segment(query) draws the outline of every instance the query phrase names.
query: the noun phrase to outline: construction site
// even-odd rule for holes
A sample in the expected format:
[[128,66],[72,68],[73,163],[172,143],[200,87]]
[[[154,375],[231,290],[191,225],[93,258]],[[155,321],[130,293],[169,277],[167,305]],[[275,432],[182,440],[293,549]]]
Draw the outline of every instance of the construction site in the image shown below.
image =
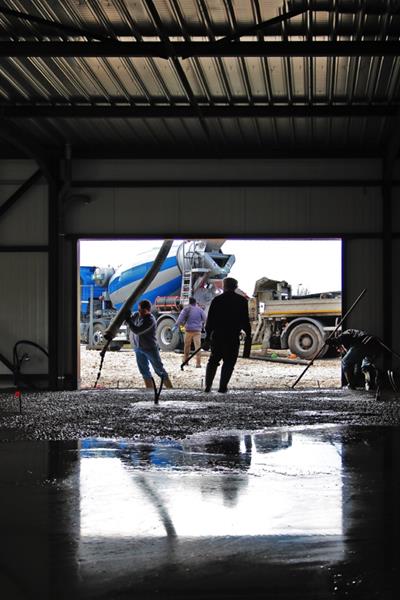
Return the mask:
[[398,309],[400,249],[399,183],[400,179],[400,3],[396,0],[290,0],[114,0],[50,1],[1,0],[0,11],[0,263],[3,284],[0,299],[0,588],[5,599],[153,600],[158,599],[390,600],[398,596],[400,468],[400,318]]

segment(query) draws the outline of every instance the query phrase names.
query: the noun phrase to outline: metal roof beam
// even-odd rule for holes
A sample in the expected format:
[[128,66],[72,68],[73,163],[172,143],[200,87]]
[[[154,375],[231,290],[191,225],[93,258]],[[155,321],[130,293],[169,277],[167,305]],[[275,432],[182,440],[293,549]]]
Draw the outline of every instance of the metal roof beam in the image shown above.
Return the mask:
[[0,57],[147,57],[171,58],[176,57],[237,57],[242,56],[277,57],[360,56],[400,56],[400,41],[299,42],[233,42],[221,44],[217,42],[171,42],[167,45],[163,42],[66,42],[9,42],[0,42]]
[[53,151],[51,155],[44,151],[43,144],[36,139],[31,133],[28,134],[25,129],[21,128],[11,121],[0,115],[0,140],[3,140],[19,151],[36,161],[41,171],[49,184],[54,182],[56,175],[54,167],[55,152]]
[[[189,105],[183,106],[144,106],[88,105],[84,106],[64,105],[45,105],[25,104],[23,105],[0,105],[0,114],[4,117],[15,119],[24,118],[128,118],[136,119],[151,118],[198,118],[198,108]],[[289,105],[248,105],[200,106],[202,118],[252,118],[325,117],[396,117],[399,105],[364,105],[360,104],[344,105]]]
[[260,22],[253,26],[243,29],[238,32],[224,37],[217,40],[217,43],[220,44],[230,42],[234,40],[237,40],[244,36],[254,35],[260,32],[264,31],[270,27],[275,25],[286,21],[293,17],[303,14],[307,12],[307,8],[303,7],[296,10],[289,11],[265,21]]
[[0,205],[0,220],[3,215],[25,194],[42,176],[42,171],[39,169],[14,192],[11,195],[7,200]]
[[40,17],[35,16],[25,13],[4,7],[0,7],[0,14],[5,15],[3,16],[14,18],[57,30],[65,35],[72,36],[86,37],[89,39],[102,40],[107,41],[111,39],[110,36],[93,32],[70,25],[66,25]]
[[167,52],[169,52],[178,78],[183,88],[189,102],[196,114],[207,139],[211,141],[211,136],[209,130],[198,105],[196,97],[193,92],[185,73],[179,60],[174,53],[174,46],[169,40],[168,36],[163,32],[163,25],[157,10],[152,0],[148,0],[147,4],[149,12],[157,28],[157,33],[162,40]]

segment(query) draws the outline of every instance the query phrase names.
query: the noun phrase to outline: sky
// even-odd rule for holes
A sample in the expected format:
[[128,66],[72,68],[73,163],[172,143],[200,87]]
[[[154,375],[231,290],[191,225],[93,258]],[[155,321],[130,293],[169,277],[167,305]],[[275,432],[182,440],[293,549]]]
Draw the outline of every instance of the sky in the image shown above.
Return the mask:
[[[292,287],[292,293],[314,293],[341,290],[341,240],[226,240],[222,247],[222,252],[235,255],[236,260],[229,275],[238,279],[240,289],[252,296],[256,280],[265,277],[271,279],[287,281]],[[158,245],[156,240],[129,241],[125,240],[81,240],[80,245],[80,265],[109,266],[116,268],[122,264],[129,264],[129,257]]]

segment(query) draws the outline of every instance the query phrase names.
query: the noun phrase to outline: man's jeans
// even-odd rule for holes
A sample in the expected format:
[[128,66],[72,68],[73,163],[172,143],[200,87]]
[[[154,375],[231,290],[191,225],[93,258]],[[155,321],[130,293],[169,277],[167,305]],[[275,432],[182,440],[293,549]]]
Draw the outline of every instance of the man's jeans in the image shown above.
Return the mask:
[[361,344],[357,344],[349,349],[342,359],[342,365],[343,371],[349,371],[353,369],[356,365],[360,365],[362,368],[370,365],[373,361],[375,357],[368,353],[368,349]]
[[144,379],[149,379],[152,377],[149,366],[151,364],[156,374],[161,378],[166,379],[168,375],[164,368],[159,352],[157,348],[150,350],[146,350],[139,348],[135,348],[136,359],[139,370],[141,374]]

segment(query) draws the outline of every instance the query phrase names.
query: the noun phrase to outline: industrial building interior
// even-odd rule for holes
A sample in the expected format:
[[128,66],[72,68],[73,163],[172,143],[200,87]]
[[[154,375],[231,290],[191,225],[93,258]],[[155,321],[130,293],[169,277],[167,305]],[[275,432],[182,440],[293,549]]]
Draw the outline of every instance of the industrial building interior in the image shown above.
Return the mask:
[[[397,306],[400,255],[399,166],[400,132],[400,0],[36,0],[1,0],[0,7],[0,261],[3,282],[0,300],[0,521],[1,525],[0,588],[5,598],[160,598],[389,599],[397,597],[399,554],[399,398],[400,318]],[[163,389],[157,402],[146,389],[79,389],[79,315],[78,240],[204,240],[215,239],[337,239],[342,241],[342,329],[361,329],[384,341],[379,364],[383,382],[378,391],[310,386],[306,378],[285,390],[253,389],[252,382],[227,394],[191,389]]]

